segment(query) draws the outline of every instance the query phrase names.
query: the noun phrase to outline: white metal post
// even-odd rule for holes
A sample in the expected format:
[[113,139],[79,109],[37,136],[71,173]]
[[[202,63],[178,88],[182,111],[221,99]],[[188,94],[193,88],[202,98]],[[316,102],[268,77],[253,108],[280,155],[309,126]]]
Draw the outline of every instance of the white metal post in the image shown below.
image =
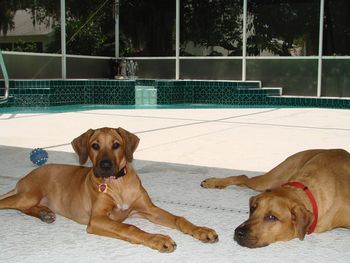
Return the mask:
[[115,22],[115,58],[118,59],[120,54],[119,51],[120,44],[119,31],[119,0],[115,0],[114,6]]
[[176,0],[176,36],[175,43],[176,59],[175,64],[176,62],[175,75],[175,79],[178,80],[179,78],[179,74],[180,66],[179,62],[180,48],[180,0]]
[[321,97],[322,85],[322,63],[323,43],[323,36],[324,16],[324,0],[320,0],[320,11],[319,30],[319,41],[318,60],[318,69],[317,88],[317,97]]
[[65,4],[65,0],[61,0],[60,3],[60,7],[61,17],[60,15],[61,21],[61,73],[62,79],[66,79],[67,78],[66,73],[66,15],[65,17],[66,11]]
[[246,46],[247,42],[246,37],[247,19],[247,0],[244,0],[243,3],[243,20],[242,39],[242,81],[246,81]]

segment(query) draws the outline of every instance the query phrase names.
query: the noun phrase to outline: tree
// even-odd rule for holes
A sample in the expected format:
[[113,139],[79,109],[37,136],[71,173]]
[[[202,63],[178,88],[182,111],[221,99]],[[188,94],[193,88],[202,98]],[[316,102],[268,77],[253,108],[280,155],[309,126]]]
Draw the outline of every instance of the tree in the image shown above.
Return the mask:
[[247,53],[251,55],[259,55],[262,51],[267,50],[274,54],[282,56],[286,56],[290,55],[290,49],[294,47],[298,42],[304,49],[304,55],[317,55],[318,49],[319,10],[319,0],[302,1],[282,0],[265,0],[263,1],[249,1],[248,12],[248,17],[249,21],[248,26]]
[[[248,55],[259,55],[264,51],[277,55],[286,56],[291,55],[291,49],[298,48],[302,50],[302,55],[318,55],[318,39],[320,0],[309,0],[305,1],[291,0],[262,0],[256,1],[248,0],[247,51]],[[242,55],[242,0],[181,0],[181,55],[192,55],[185,48],[188,43],[205,48],[213,51],[208,55]],[[120,0],[120,36],[121,56],[173,56],[175,40],[175,0]],[[66,0],[67,14],[67,53],[76,54],[113,55],[114,33],[113,0]],[[13,19],[16,11],[20,9],[25,9],[31,11],[33,24],[38,23],[53,24],[55,31],[54,43],[49,46],[51,52],[56,52],[60,50],[60,31],[59,26],[60,0],[0,0],[0,32],[5,34],[14,27]],[[324,43],[326,54],[349,54],[350,33],[347,12],[350,8],[349,1],[326,0],[325,5],[325,38]]]
[[[114,55],[114,46],[107,44],[114,41],[114,21],[112,15],[112,10],[113,1],[107,0],[102,0],[98,1],[92,0],[66,0],[66,19],[67,53],[74,54],[97,55]],[[61,49],[60,22],[60,0],[38,0],[34,1],[30,0],[25,0],[21,1],[15,0],[5,0],[0,2],[0,30],[5,35],[10,30],[14,29],[14,16],[17,10],[28,10],[32,15],[33,26],[37,23],[54,27],[54,33],[53,40],[48,46],[48,52],[55,53],[59,53]]]
[[[44,23],[48,24],[51,21],[58,21],[60,12],[60,5],[59,1],[45,0],[38,0],[34,1],[30,0],[2,0],[0,3],[0,33],[6,35],[8,31],[14,29],[14,24],[13,20],[17,10],[27,10],[31,12],[33,24],[38,23]],[[54,18],[50,19],[47,18]]]
[[[206,47],[212,47],[219,46],[227,50],[232,55],[240,55],[241,53],[242,42],[241,38],[242,32],[242,5],[241,1],[221,0],[204,1],[202,0],[185,0],[181,2],[181,13],[182,17],[180,25],[181,25],[181,55],[191,55],[190,53],[186,53],[185,48],[187,43],[191,42],[195,45]],[[211,55],[223,55],[219,54],[213,50]]]
[[120,36],[121,56],[171,56],[175,55],[174,47],[175,41],[175,0],[130,0],[128,1],[121,1],[120,12]]
[[[303,46],[306,45],[306,55],[317,55],[318,41],[319,5],[319,0],[302,1],[290,0],[266,0],[256,1],[248,0],[247,29],[247,53],[250,55],[258,55],[265,51],[278,55],[290,55],[290,49],[294,47],[298,44]],[[181,13],[184,17],[181,21],[181,42],[183,47],[189,42],[205,47],[221,47],[229,51],[229,55],[241,55],[242,37],[242,9],[243,1],[237,0],[233,1],[225,0],[183,0]]]

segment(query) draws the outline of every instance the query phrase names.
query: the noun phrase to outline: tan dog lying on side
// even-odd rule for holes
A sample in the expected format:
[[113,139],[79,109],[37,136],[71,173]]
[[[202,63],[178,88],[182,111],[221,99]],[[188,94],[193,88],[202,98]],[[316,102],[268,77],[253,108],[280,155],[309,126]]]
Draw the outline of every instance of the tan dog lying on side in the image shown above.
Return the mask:
[[49,223],[54,222],[56,213],[87,226],[88,233],[122,239],[135,244],[141,244],[162,252],[171,252],[175,250],[176,244],[169,236],[147,233],[132,225],[122,223],[127,217],[136,216],[145,218],[154,223],[177,229],[202,241],[211,243],[219,240],[216,232],[210,228],[195,226],[184,218],[176,216],[154,205],[146,191],[143,187],[131,163],[133,159],[133,154],[139,144],[139,137],[121,128],[103,128],[95,130],[89,130],[72,141],[72,145],[79,157],[80,164],[84,164],[89,157],[94,167],[88,167],[58,164],[48,164],[34,170],[18,182],[14,190],[0,197],[0,208],[15,209],[19,210],[26,214],[39,218],[43,221]]
[[350,228],[350,155],[347,151],[339,149],[329,150],[307,150],[293,155],[264,175],[250,178],[244,175],[224,178],[211,178],[202,182],[202,186],[206,188],[224,188],[230,185],[237,185],[251,188],[262,193],[250,199],[250,214],[249,219],[236,228],[234,238],[240,245],[252,248],[265,246],[276,241],[286,241],[297,237],[302,241],[306,233],[310,234],[314,231],[318,233],[341,227]]

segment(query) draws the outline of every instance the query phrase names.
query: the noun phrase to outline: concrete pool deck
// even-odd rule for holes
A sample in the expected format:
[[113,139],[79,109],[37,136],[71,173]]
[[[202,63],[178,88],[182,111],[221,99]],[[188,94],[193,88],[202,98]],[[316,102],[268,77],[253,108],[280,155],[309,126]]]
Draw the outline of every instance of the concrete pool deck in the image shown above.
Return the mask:
[[338,229],[326,233],[307,236],[304,241],[295,240],[277,243],[264,248],[253,250],[241,247],[232,241],[233,228],[247,218],[248,200],[256,192],[236,187],[231,187],[225,190],[211,190],[201,189],[199,185],[202,180],[208,177],[221,177],[244,172],[252,176],[269,170],[295,152],[313,148],[342,148],[350,152],[350,110],[309,108],[226,108],[224,109],[183,109],[95,110],[55,113],[0,114],[0,194],[4,193],[12,188],[18,179],[35,167],[29,161],[30,150],[38,147],[45,148],[49,153],[49,162],[68,163],[78,163],[70,144],[71,140],[90,128],[108,127],[122,127],[137,134],[141,140],[139,146],[134,155],[135,165],[146,188],[156,204],[174,213],[187,217],[195,223],[213,227],[219,234],[221,241],[214,245],[202,244],[173,230],[131,219],[131,223],[136,224],[147,231],[162,233],[172,236],[179,246],[173,254],[164,255],[152,250],[117,240],[87,235],[84,227],[59,216],[54,224],[49,226],[15,211],[0,210],[0,262],[230,262],[285,262],[302,260],[304,262],[345,262],[350,256],[348,245],[350,241],[350,230]]
[[350,110],[306,108],[251,108],[235,109],[175,109],[105,110],[95,110],[48,114],[0,114],[0,145],[34,148],[40,147],[58,151],[73,152],[70,144],[71,140],[88,129],[106,126],[111,127],[122,127],[137,134],[141,140],[135,155],[136,159],[196,165],[213,167],[250,170],[257,171],[267,171],[286,157],[298,151],[313,148],[344,148],[350,151]]

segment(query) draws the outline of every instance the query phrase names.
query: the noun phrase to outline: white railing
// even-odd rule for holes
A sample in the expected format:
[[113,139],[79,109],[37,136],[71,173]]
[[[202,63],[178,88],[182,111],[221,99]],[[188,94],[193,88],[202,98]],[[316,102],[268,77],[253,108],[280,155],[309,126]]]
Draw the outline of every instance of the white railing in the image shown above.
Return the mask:
[[8,100],[9,96],[9,80],[8,75],[4,61],[1,50],[0,48],[0,64],[2,72],[3,78],[4,76],[5,89],[4,96],[0,96],[0,103],[5,102]]

